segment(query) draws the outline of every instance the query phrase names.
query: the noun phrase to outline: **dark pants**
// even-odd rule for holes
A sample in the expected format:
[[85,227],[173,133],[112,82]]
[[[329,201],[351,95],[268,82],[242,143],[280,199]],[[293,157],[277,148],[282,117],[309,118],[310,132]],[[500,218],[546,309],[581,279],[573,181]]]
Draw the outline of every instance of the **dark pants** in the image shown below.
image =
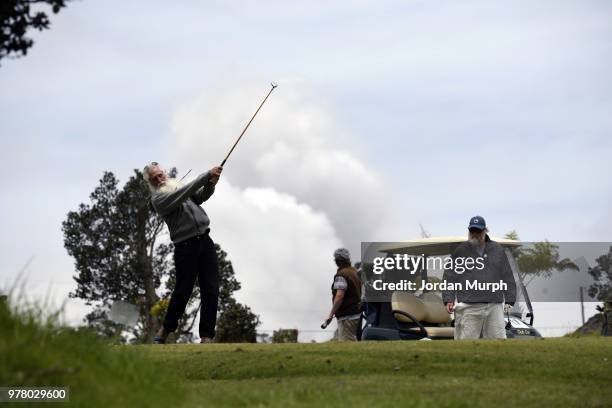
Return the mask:
[[218,263],[214,243],[207,233],[175,245],[174,257],[176,273],[176,284],[172,294],[163,325],[166,332],[173,332],[177,329],[179,320],[182,316],[193,290],[196,278],[198,278],[201,294],[201,302],[199,332],[201,338],[205,337],[214,338],[215,330],[219,291]]

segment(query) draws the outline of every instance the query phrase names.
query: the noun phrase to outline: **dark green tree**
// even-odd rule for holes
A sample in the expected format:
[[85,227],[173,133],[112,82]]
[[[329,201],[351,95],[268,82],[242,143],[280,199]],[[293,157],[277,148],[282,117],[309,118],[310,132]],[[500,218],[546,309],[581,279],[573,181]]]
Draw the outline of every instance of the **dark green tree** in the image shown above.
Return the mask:
[[50,28],[50,21],[47,13],[41,9],[41,5],[45,5],[50,6],[53,13],[58,13],[62,8],[66,6],[66,2],[71,0],[2,0],[0,3],[0,60],[7,57],[16,57],[25,56],[34,43],[32,39],[26,36],[29,29],[35,29],[41,31]]
[[[113,301],[122,301],[138,305],[141,310],[141,320],[138,325],[130,330],[139,341],[150,342],[159,326],[159,318],[148,313],[159,299],[156,290],[160,285],[163,277],[172,273],[172,263],[169,256],[173,249],[171,244],[160,243],[158,239],[164,227],[164,222],[152,209],[149,204],[150,193],[143,181],[140,172],[136,171],[120,191],[117,186],[118,181],[112,172],[105,172],[99,185],[90,196],[91,204],[80,204],[78,211],[69,212],[62,225],[65,248],[75,261],[77,289],[69,295],[86,300],[87,305],[94,305],[94,311],[86,317],[90,326],[97,327],[108,326],[107,313]],[[109,333],[108,329],[99,332]]]
[[258,316],[254,314],[248,306],[239,303],[232,298],[225,306],[221,312],[217,322],[215,341],[220,342],[232,343],[245,342],[255,343],[257,338],[256,328],[260,323]]
[[602,313],[602,325],[601,334],[604,336],[612,336],[612,246],[607,253],[600,256],[596,259],[597,266],[588,269],[589,274],[593,277],[595,282],[588,288],[588,294],[592,297],[604,303],[600,306],[597,306],[597,310]]
[[273,331],[272,342],[275,343],[297,343],[298,337],[298,329],[281,329]]
[[232,264],[227,258],[227,253],[217,245],[216,246],[219,264],[219,279],[220,283],[219,302],[219,314],[217,323],[215,341],[220,342],[256,342],[256,329],[260,323],[259,316],[255,315],[248,306],[242,304],[237,302],[234,297],[234,292],[240,290],[241,286],[240,282],[236,279]]
[[590,268],[589,269],[588,273],[593,277],[595,282],[590,286],[588,292],[590,296],[604,302],[612,302],[612,246],[607,253],[600,256],[596,259],[597,266]]
[[[514,248],[511,250],[517,261],[523,281],[526,287],[535,277],[541,276],[547,278],[551,277],[554,271],[572,270],[577,271],[578,267],[573,261],[568,258],[561,258],[558,250],[558,246],[548,241],[536,242],[527,247]],[[504,236],[508,239],[519,240],[517,232],[513,230]]]

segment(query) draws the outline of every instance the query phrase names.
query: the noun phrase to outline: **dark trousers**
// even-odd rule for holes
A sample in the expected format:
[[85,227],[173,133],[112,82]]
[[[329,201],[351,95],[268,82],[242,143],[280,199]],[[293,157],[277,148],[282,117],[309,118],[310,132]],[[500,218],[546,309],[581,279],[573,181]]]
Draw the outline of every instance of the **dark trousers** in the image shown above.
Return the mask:
[[174,257],[176,273],[176,284],[172,294],[163,325],[166,332],[173,332],[177,329],[179,320],[182,316],[193,290],[196,278],[198,279],[201,295],[201,302],[199,332],[201,338],[205,337],[214,338],[215,330],[219,292],[218,262],[214,244],[209,235],[205,234],[174,245],[175,247]]

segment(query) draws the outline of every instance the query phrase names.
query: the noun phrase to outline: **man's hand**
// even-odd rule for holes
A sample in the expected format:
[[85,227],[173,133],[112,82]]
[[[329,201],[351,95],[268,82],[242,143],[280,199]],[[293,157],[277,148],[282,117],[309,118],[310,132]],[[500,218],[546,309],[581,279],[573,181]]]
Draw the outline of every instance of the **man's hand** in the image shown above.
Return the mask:
[[214,166],[210,171],[211,174],[210,181],[213,185],[216,185],[219,179],[222,172],[223,168],[219,166]]
[[325,329],[331,322],[333,318],[333,315],[330,314],[326,319],[321,326],[321,329]]
[[447,302],[446,305],[446,309],[449,314],[453,313],[454,309],[454,301],[450,302]]

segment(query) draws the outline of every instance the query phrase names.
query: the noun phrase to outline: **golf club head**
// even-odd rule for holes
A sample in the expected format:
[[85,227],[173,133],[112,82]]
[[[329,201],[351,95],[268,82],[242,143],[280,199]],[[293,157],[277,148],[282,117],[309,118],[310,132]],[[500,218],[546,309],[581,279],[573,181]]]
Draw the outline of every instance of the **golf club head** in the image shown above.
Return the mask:
[[270,84],[273,90],[274,89],[277,87],[278,87],[278,83],[273,81],[273,82],[270,83]]

